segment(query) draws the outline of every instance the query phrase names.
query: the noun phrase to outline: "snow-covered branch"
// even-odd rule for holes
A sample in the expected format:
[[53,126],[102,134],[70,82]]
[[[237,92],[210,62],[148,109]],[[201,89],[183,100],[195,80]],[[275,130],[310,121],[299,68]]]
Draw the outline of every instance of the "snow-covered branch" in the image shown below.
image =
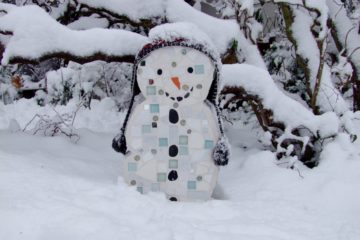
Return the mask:
[[52,57],[60,57],[81,62],[87,62],[95,60],[118,61],[132,62],[134,56],[142,46],[148,42],[147,38],[135,33],[123,30],[94,29],[81,31],[71,30],[60,24],[52,18],[43,10],[36,6],[32,6],[16,7],[12,5],[0,3],[0,8],[8,13],[0,17],[0,31],[12,34],[5,46],[2,60],[2,64],[8,64],[14,62],[35,62]]
[[[45,16],[45,12],[33,6],[17,8],[2,3],[2,9],[14,8],[10,12],[1,18],[0,31],[5,32],[10,32],[14,35],[6,45],[6,50],[4,55],[3,64],[27,59],[37,61],[50,56],[78,56],[81,60],[98,52],[96,59],[108,60],[104,56],[130,56],[135,54],[139,46],[146,42],[146,38],[125,31],[115,30],[106,30],[70,31],[50,18]],[[245,37],[235,20],[224,20],[212,17],[195,9],[182,0],[170,0],[166,1],[162,0],[150,1],[136,1],[129,4],[128,0],[115,1],[79,0],[79,7],[85,7],[107,12],[115,17],[125,17],[134,22],[138,22],[144,19],[156,18],[168,22],[190,22],[194,24],[211,37],[217,49],[221,54],[225,54],[232,45],[234,41],[238,42],[237,46],[244,55],[247,63],[261,67],[265,69],[265,64],[258,50],[256,45],[251,44]],[[39,47],[25,50],[17,47],[21,44],[27,46],[34,45]],[[15,26],[13,20],[16,18],[20,19]],[[43,44],[35,43],[42,39]],[[53,53],[62,53],[57,55]],[[111,47],[111,51],[107,48]]]
[[224,65],[222,69],[222,74],[223,78],[221,84],[222,94],[232,94],[238,97],[240,100],[249,102],[257,116],[258,120],[264,131],[269,131],[272,135],[272,144],[278,149],[278,153],[284,153],[290,145],[295,145],[292,150],[298,150],[297,154],[299,158],[310,157],[303,155],[309,153],[310,149],[315,152],[314,145],[317,140],[327,138],[337,134],[339,126],[339,121],[335,113],[329,112],[322,115],[315,115],[308,109],[293,99],[284,94],[275,84],[268,72],[256,67],[245,64],[234,64],[230,65]]

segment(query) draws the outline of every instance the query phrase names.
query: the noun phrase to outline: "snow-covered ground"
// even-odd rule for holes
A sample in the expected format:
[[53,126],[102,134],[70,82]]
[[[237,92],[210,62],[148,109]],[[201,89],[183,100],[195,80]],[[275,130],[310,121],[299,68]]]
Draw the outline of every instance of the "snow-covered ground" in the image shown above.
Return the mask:
[[[168,202],[162,193],[142,195],[133,188],[124,184],[121,177],[121,165],[122,157],[111,149],[111,140],[118,130],[123,116],[117,112],[114,104],[109,98],[99,102],[93,101],[92,110],[79,110],[74,125],[81,137],[77,144],[62,136],[54,137],[36,136],[16,130],[13,125],[9,130],[10,119],[15,119],[23,128],[36,112],[54,114],[50,107],[37,107],[34,100],[22,100],[10,105],[0,105],[0,239],[8,240],[21,239],[31,240],[128,239],[169,239],[180,240],[199,239],[294,240],[360,240],[360,155],[359,140],[352,144],[346,135],[340,135],[324,149],[319,167],[312,169],[301,168],[299,171],[281,168],[272,153],[261,149],[250,129],[234,127],[228,130],[233,147],[233,154],[230,165],[222,168],[218,186],[214,195],[214,200],[202,203]],[[60,113],[69,111],[76,106],[70,103],[68,106],[55,108]]]

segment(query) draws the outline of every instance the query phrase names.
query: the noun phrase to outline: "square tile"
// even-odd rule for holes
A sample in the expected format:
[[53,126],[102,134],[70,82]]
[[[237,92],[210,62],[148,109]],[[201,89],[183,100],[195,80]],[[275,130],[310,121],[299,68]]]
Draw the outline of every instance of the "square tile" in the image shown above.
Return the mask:
[[143,187],[137,187],[137,191],[141,193],[142,195],[143,193]]
[[147,86],[146,90],[146,94],[149,95],[156,95],[156,87],[154,86]]
[[188,151],[188,147],[182,146],[180,146],[179,149],[179,155],[188,155],[189,154]]
[[151,186],[151,191],[158,192],[156,191],[160,191],[160,184],[158,183],[152,183]]
[[214,146],[214,142],[211,140],[205,140],[204,144],[204,148],[207,149],[212,149]]
[[188,136],[182,135],[180,135],[179,138],[179,144],[182,145],[188,145]]
[[151,126],[149,125],[142,125],[142,134],[150,133],[151,131]]
[[204,74],[204,65],[195,65],[195,74]]
[[190,190],[196,190],[196,181],[188,181],[187,184],[187,189]]
[[166,180],[166,173],[157,173],[157,181],[160,182],[165,182]]
[[159,105],[160,104],[150,104],[150,112],[153,113],[159,113],[160,112],[159,109],[160,111]]
[[159,138],[159,146],[162,147],[167,147],[168,145],[168,138]]
[[178,160],[172,159],[170,159],[169,162],[169,168],[172,169],[177,169],[178,167]]
[[128,170],[129,172],[133,172],[137,171],[137,163],[128,163]]

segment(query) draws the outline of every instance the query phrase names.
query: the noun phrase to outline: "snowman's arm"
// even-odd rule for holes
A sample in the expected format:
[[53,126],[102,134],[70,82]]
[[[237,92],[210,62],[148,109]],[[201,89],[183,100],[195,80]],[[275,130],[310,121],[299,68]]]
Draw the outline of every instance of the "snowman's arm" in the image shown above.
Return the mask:
[[216,117],[218,128],[219,128],[220,136],[214,148],[213,153],[213,157],[214,163],[218,166],[224,166],[228,164],[230,157],[231,152],[230,151],[230,147],[227,138],[224,133],[222,119],[221,121],[220,111],[217,106],[216,106],[208,100],[207,103]]
[[112,148],[117,152],[119,152],[125,155],[127,152],[127,146],[125,134],[126,127],[131,115],[133,107],[135,101],[134,100],[135,96],[133,96],[133,98],[131,100],[130,105],[127,112],[126,116],[124,120],[123,125],[120,131],[120,133],[115,136],[112,142]]

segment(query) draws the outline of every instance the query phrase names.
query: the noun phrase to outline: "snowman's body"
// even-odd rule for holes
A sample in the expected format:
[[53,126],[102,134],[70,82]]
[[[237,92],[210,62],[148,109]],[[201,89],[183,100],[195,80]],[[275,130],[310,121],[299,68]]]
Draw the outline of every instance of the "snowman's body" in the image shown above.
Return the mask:
[[137,68],[137,80],[139,87],[145,98],[143,102],[137,105],[131,115],[125,133],[128,150],[124,163],[124,179],[131,185],[136,185],[139,192],[146,193],[150,191],[161,191],[166,193],[171,200],[188,201],[209,199],[214,189],[218,176],[218,169],[213,160],[213,149],[220,136],[215,114],[206,100],[213,78],[215,69],[214,64],[207,55],[192,48],[177,46],[156,49],[141,60]]

